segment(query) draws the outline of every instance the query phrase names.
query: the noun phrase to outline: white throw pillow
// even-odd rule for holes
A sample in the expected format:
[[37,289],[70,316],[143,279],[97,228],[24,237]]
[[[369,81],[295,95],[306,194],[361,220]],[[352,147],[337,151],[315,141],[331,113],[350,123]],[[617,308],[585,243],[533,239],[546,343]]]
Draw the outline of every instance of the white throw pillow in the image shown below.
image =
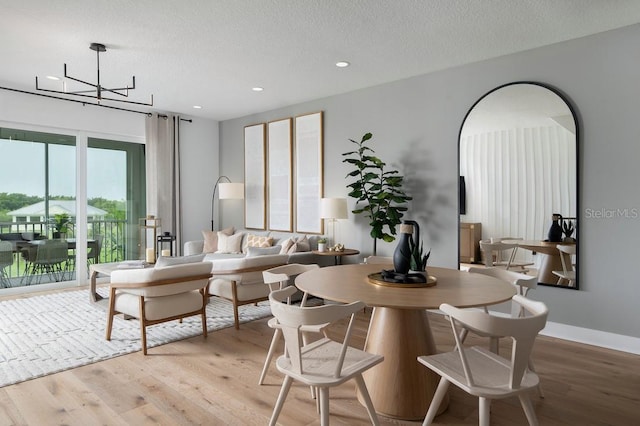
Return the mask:
[[246,257],[252,257],[268,255],[275,255],[280,254],[281,250],[281,246],[278,245],[270,247],[255,247],[249,246],[247,249],[247,253]]
[[[213,231],[203,230],[202,232],[204,240],[203,253],[215,253],[218,249],[218,241],[217,232]],[[231,235],[235,232],[234,227],[230,227],[219,231],[227,235]]]
[[236,254],[241,252],[241,246],[242,240],[244,233],[238,233],[231,235],[227,235],[222,232],[218,232],[218,250],[214,253],[225,253],[227,254],[232,253]]
[[286,239],[280,243],[281,249],[280,253],[278,254],[287,254],[290,248],[294,243],[294,242],[292,238],[288,238]]
[[200,254],[176,257],[160,256],[155,263],[155,268],[164,267],[182,264],[194,263],[198,263],[203,261],[206,253]]

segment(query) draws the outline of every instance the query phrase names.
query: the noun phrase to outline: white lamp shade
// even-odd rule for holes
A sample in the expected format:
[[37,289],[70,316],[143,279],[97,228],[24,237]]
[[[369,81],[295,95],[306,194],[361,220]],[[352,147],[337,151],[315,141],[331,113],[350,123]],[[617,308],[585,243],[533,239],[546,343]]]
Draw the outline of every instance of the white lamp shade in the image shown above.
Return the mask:
[[244,183],[219,183],[219,199],[244,199]]
[[347,200],[344,198],[321,198],[321,218],[332,219],[348,219],[347,210]]

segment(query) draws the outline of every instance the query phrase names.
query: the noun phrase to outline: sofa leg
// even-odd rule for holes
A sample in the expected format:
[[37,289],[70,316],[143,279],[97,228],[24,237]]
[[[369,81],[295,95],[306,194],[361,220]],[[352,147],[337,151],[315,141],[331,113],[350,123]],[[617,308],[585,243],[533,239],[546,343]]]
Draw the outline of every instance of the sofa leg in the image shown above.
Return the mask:
[[141,337],[141,343],[143,355],[147,355],[146,329],[145,317],[144,296],[140,296],[139,300],[140,316]]

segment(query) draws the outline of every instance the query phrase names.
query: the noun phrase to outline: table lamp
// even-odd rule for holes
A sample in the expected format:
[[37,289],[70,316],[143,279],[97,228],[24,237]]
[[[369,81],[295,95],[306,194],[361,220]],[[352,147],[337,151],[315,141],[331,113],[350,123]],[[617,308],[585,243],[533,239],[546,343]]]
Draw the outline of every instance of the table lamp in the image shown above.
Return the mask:
[[335,225],[337,219],[348,219],[347,210],[347,202],[346,198],[321,198],[321,218],[328,220],[331,224],[331,240],[334,245],[336,244],[335,237]]

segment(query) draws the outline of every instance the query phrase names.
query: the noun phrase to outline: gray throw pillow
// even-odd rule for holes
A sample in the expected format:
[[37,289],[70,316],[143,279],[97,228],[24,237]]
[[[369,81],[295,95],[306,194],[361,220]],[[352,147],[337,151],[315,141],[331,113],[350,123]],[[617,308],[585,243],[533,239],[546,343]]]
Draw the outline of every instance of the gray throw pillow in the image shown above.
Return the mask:
[[267,255],[276,255],[280,253],[282,247],[279,245],[269,247],[250,247],[252,246],[247,247],[247,253],[246,257],[253,257]]
[[195,263],[202,262],[207,253],[202,253],[193,255],[176,257],[169,257],[161,256],[156,260],[155,267],[164,267],[182,264]]

